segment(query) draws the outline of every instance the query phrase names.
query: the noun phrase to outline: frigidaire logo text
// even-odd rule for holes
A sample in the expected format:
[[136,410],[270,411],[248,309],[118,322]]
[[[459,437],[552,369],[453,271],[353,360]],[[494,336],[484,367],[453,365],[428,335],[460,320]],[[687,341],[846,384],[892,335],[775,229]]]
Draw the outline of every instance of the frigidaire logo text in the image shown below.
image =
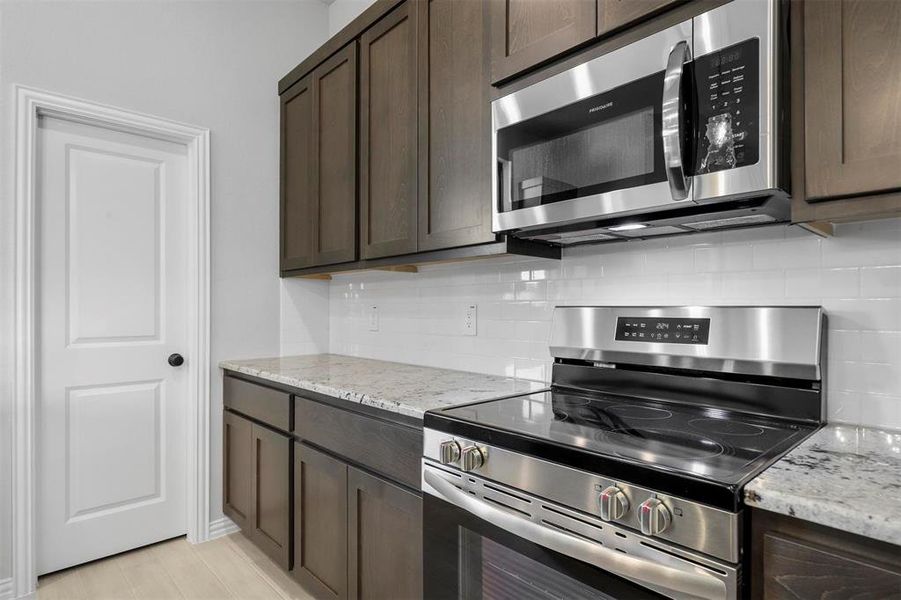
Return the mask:
[[613,101],[590,108],[588,112],[591,113],[602,110],[604,110],[613,106]]

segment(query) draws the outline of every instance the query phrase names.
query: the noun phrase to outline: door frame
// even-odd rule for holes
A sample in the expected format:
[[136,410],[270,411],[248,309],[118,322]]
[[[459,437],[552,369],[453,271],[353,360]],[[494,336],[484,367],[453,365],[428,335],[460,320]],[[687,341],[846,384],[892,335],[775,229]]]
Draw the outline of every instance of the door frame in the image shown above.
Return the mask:
[[35,216],[36,196],[36,142],[39,116],[48,116],[169,141],[182,145],[187,149],[189,191],[187,292],[189,297],[188,325],[189,335],[186,364],[190,395],[187,413],[187,538],[194,544],[210,538],[210,323],[210,234],[209,229],[210,183],[209,130],[160,118],[28,87],[16,85],[15,182],[15,285],[13,447],[12,512],[13,534],[12,556],[13,598],[30,595],[36,588],[36,421],[35,341],[36,299],[35,295],[37,227]]

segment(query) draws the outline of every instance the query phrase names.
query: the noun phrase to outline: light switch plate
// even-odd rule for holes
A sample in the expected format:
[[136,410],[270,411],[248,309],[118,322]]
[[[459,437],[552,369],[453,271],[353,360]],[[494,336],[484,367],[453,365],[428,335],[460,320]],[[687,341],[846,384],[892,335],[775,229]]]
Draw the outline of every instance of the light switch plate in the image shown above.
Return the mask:
[[475,336],[477,333],[477,305],[471,304],[466,307],[464,313],[464,322],[463,327],[464,331],[464,335],[468,335]]
[[375,305],[373,305],[368,308],[368,325],[369,331],[378,331],[379,329],[378,307]]

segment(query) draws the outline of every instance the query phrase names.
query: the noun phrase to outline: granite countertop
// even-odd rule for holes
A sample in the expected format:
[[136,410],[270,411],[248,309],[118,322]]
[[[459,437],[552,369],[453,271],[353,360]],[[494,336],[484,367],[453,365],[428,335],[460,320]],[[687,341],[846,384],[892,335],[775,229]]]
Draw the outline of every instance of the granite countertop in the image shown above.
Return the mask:
[[888,431],[850,425],[835,424],[824,427],[778,461],[745,487],[745,500],[748,505],[791,516],[883,541],[901,545],[901,431]]
[[544,389],[546,384],[534,381],[345,356],[328,354],[223,361],[218,364],[221,368],[342,399],[421,419],[426,410],[446,407]]

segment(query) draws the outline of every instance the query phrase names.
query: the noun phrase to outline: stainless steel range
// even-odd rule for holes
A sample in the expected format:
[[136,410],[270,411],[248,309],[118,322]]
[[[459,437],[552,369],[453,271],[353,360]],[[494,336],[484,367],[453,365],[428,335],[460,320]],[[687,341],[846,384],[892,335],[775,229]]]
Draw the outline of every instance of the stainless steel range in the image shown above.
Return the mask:
[[742,576],[746,558],[742,497],[743,486],[824,423],[824,313],[820,307],[557,307],[552,330],[551,352],[555,358],[551,389],[542,393],[498,399],[426,413],[423,463],[425,588],[426,598],[740,598],[747,593]]

